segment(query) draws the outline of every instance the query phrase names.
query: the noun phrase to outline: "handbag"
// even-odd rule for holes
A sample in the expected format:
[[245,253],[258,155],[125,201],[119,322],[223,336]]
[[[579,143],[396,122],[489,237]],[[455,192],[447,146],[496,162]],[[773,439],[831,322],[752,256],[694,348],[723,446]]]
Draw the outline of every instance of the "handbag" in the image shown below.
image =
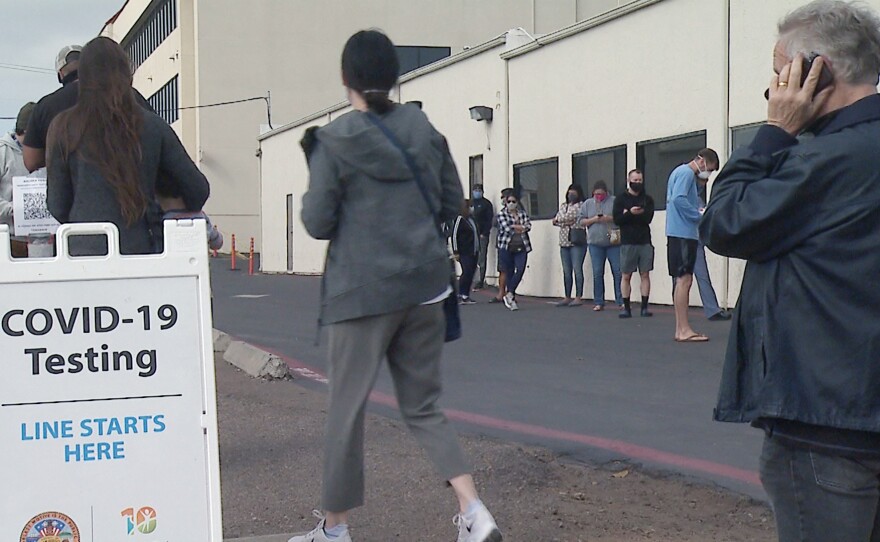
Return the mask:
[[507,250],[511,253],[519,253],[525,251],[525,243],[521,233],[514,233],[510,240],[508,242]]
[[[402,154],[413,175],[427,207],[436,224],[438,233],[445,246],[446,238],[440,221],[439,213],[435,211],[428,195],[427,189],[424,185],[415,162],[397,138],[377,116],[368,112],[366,116],[389,140]],[[450,287],[452,291],[443,301],[443,309],[446,325],[444,341],[451,342],[458,339],[463,335],[458,302],[458,286],[454,263],[450,256]]]
[[614,229],[609,229],[608,234],[610,245],[615,246],[621,244],[621,234],[620,229],[616,228],[612,228]]
[[577,246],[586,246],[588,243],[587,231],[582,228],[576,228],[572,227],[569,231],[569,240],[572,245]]

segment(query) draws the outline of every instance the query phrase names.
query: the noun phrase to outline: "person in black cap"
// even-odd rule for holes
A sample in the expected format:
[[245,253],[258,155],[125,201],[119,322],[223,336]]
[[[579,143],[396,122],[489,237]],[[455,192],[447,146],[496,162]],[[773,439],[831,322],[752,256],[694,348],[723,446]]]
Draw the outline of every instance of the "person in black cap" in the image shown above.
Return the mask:
[[24,163],[29,172],[45,166],[45,154],[47,133],[51,122],[57,114],[75,105],[78,93],[78,85],[75,84],[78,79],[79,56],[82,49],[81,45],[69,45],[62,48],[56,57],[55,66],[58,80],[62,87],[39,100],[32,114],[27,127],[27,134],[25,138],[23,151]]
[[[45,166],[45,158],[49,126],[56,115],[76,105],[79,90],[78,79],[79,59],[82,49],[81,45],[69,45],[62,48],[56,56],[55,64],[58,80],[62,87],[39,100],[34,109],[27,127],[27,134],[24,141],[23,153],[24,163],[30,173]],[[145,109],[155,112],[140,93],[134,90],[136,101]]]

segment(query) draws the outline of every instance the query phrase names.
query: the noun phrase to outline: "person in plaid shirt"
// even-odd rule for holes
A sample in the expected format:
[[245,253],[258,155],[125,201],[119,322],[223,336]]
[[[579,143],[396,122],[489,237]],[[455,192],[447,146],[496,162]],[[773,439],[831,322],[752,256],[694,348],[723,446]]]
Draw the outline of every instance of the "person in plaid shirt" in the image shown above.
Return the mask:
[[523,208],[519,207],[519,202],[515,194],[511,192],[504,199],[505,204],[497,216],[498,230],[496,245],[498,249],[501,266],[507,277],[507,292],[503,299],[506,307],[512,311],[518,310],[516,299],[516,290],[523,277],[528,257],[531,247],[528,233],[531,228],[530,218]]

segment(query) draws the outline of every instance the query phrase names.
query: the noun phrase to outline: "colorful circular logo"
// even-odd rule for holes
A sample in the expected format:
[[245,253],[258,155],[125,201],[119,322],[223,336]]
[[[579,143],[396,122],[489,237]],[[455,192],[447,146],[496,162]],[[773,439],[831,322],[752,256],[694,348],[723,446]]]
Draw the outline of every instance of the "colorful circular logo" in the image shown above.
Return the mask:
[[33,517],[23,529],[20,538],[20,542],[81,542],[78,528],[71,518],[61,512],[45,512]]

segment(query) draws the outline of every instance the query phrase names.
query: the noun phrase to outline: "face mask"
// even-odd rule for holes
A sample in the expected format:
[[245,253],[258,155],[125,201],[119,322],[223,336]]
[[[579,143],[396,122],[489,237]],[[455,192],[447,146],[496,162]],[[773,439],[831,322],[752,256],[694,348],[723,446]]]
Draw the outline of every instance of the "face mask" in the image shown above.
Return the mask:
[[508,211],[513,212],[517,210],[517,203],[513,202],[508,202],[506,205]]
[[708,169],[704,170],[700,169],[699,163],[697,163],[698,171],[698,172],[697,176],[702,180],[708,180],[711,174],[711,173]]
[[637,183],[630,183],[629,187],[631,191],[637,194],[641,193],[643,189],[643,183],[639,182]]
[[567,199],[568,203],[576,203],[578,199],[578,195],[574,193],[570,193],[567,195]]
[[482,198],[483,194],[483,192],[478,190],[474,190],[472,193],[474,199],[478,199]]
[[604,201],[606,198],[606,194],[598,194],[594,195],[594,197],[595,200],[600,203]]

